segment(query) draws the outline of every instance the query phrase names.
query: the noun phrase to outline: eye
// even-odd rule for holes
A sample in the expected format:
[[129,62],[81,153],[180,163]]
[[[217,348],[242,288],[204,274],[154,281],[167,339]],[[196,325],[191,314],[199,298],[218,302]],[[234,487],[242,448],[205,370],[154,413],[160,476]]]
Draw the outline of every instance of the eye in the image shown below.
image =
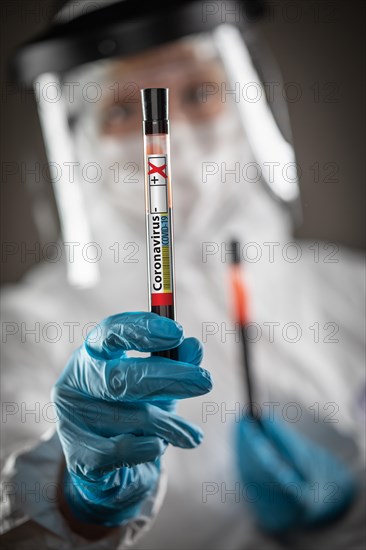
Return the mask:
[[184,103],[194,105],[203,103],[203,88],[202,83],[197,83],[186,88],[183,94],[183,99]]
[[135,104],[129,103],[121,103],[119,104],[114,104],[106,109],[102,116],[102,127],[104,131],[108,131],[123,125],[130,122],[130,119],[134,117],[137,113],[137,109]]
[[[197,82],[192,82],[187,85],[181,97],[182,101],[181,107],[185,111],[187,116],[192,118],[196,122],[210,119],[218,115],[223,109],[224,105],[220,100],[220,94],[207,94],[203,81],[201,79]],[[206,81],[208,82],[215,81],[212,77]]]

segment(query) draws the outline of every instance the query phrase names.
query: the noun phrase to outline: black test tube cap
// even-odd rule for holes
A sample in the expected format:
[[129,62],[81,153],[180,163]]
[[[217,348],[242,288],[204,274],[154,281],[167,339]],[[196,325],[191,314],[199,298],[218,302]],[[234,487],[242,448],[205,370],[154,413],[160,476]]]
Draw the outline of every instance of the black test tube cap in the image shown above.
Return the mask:
[[141,90],[142,97],[142,101],[143,119],[145,122],[162,121],[168,121],[168,96],[169,90],[166,88],[149,88]]

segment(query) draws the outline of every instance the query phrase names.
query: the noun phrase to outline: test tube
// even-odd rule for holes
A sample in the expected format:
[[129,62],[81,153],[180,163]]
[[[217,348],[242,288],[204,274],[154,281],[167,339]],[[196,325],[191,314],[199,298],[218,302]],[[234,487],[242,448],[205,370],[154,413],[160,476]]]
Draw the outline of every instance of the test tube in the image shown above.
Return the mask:
[[254,406],[254,396],[251,361],[249,350],[249,342],[247,332],[249,321],[248,293],[243,281],[240,265],[240,243],[236,240],[231,240],[231,246],[232,256],[230,270],[230,274],[234,306],[234,317],[237,325],[242,346],[243,362],[248,400],[248,412],[251,417],[259,421],[258,414]]
[[[150,88],[141,90],[143,117],[145,186],[146,223],[149,297],[149,307],[151,311],[174,320],[176,315],[175,308],[174,255],[172,200],[170,158],[170,144],[168,110],[168,88]],[[153,354],[173,359],[178,359],[177,348],[160,352]]]

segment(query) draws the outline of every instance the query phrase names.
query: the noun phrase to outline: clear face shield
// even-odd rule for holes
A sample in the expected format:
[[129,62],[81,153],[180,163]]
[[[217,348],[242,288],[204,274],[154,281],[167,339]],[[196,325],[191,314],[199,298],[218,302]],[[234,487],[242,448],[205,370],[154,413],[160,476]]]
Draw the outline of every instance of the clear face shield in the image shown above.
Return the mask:
[[[193,34],[128,56],[114,57],[80,65],[59,75],[49,72],[41,74],[34,83],[64,242],[79,243],[104,242],[112,217],[121,223],[120,230],[144,239],[144,190],[142,148],[142,119],[140,89],[154,87],[165,87],[170,89],[171,151],[176,245],[215,238],[218,227],[222,227],[236,216],[244,221],[247,235],[262,223],[277,224],[279,210],[286,219],[286,208],[298,204],[299,192],[293,148],[281,132],[268,102],[265,87],[259,77],[242,34],[235,25],[223,23],[207,32]],[[79,286],[92,286],[98,279],[98,263],[89,262],[76,254],[68,266],[69,283]],[[271,223],[271,209],[277,211]]]

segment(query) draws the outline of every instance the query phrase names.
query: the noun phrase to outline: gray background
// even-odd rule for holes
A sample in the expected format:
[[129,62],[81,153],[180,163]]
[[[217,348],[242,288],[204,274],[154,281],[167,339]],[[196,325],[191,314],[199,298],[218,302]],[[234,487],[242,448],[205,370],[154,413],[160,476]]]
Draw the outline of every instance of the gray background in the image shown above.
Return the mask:
[[[365,104],[365,51],[364,47],[365,27],[365,2],[361,0],[274,0],[269,2],[270,10],[266,20],[258,24],[259,31],[272,49],[281,69],[285,83],[296,83],[286,88],[292,99],[300,90],[301,96],[289,103],[289,108],[297,157],[302,171],[301,184],[304,212],[303,224],[296,231],[296,236],[337,242],[358,249],[365,249],[364,209],[365,205]],[[18,92],[9,81],[6,71],[7,58],[15,47],[45,27],[56,6],[61,2],[57,0],[2,0],[1,5],[1,148],[2,152],[1,167],[1,227],[2,243],[23,243],[25,249],[31,249],[37,239],[51,241],[57,239],[58,230],[57,223],[51,221],[55,214],[50,186],[45,168],[46,162],[34,100],[31,95]],[[2,282],[15,281],[33,264],[35,255],[27,254],[20,261],[19,253],[5,259],[2,254]],[[22,166],[28,170],[38,162],[44,173],[38,181],[34,174],[22,175]],[[40,235],[34,221],[35,217],[42,228],[47,228],[47,234]]]

